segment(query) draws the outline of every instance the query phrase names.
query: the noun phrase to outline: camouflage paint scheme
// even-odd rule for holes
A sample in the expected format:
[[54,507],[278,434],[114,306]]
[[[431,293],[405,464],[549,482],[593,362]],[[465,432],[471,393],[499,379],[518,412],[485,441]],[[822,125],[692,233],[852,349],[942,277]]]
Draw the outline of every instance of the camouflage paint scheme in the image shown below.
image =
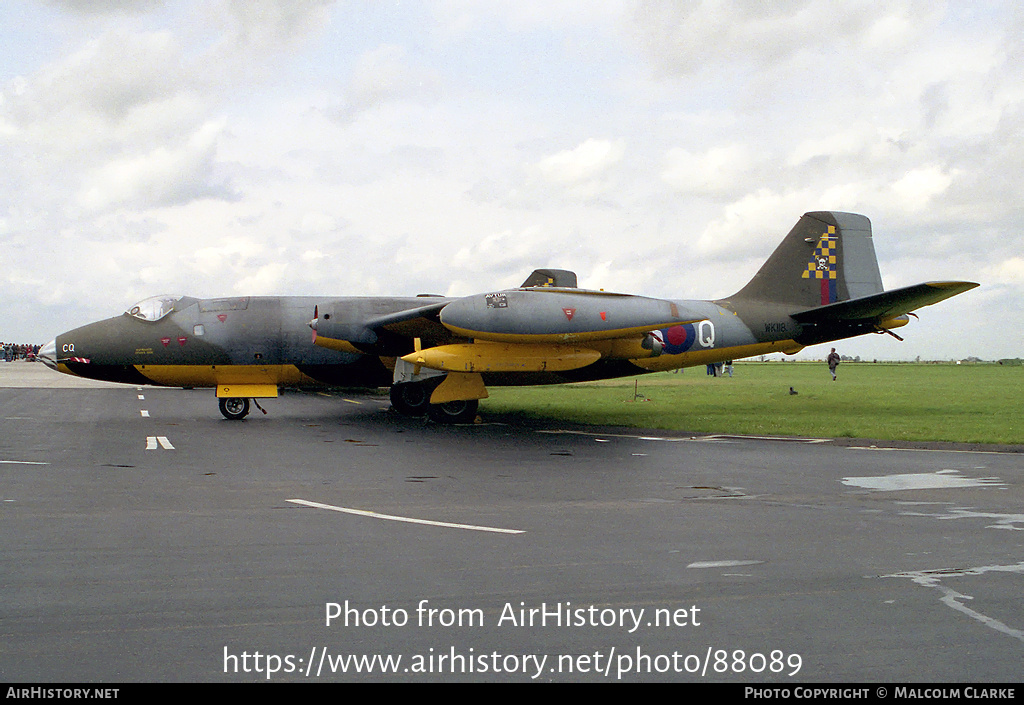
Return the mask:
[[796,353],[805,346],[873,332],[886,334],[908,322],[907,313],[979,286],[971,282],[931,282],[884,292],[873,245],[870,221],[865,216],[838,212],[812,212],[804,215],[749,283],[732,296],[717,301],[669,300],[579,289],[572,271],[537,269],[520,288],[462,297],[231,297],[227,298],[153,297],[118,316],[61,334],[39,353],[48,366],[68,374],[133,384],[216,388],[226,418],[244,418],[250,398],[275,397],[279,387],[390,387],[394,409],[409,415],[429,414],[441,422],[471,422],[487,386],[548,384],[619,377],[725,361],[775,352]]

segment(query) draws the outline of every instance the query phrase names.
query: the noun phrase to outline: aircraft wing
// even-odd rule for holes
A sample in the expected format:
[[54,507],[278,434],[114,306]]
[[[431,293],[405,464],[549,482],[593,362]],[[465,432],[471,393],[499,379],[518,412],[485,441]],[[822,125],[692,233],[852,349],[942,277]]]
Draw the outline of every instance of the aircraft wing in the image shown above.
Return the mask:
[[[401,341],[419,337],[449,337],[447,330],[439,323],[438,314],[452,300],[444,297],[429,297],[430,303],[421,306],[419,299],[414,302],[407,299],[351,300],[339,300],[316,306],[310,326],[314,332],[313,343],[319,346],[350,352],[351,345],[377,346],[387,350],[406,347]],[[380,307],[378,311],[366,310],[370,305]]]
[[897,317],[925,306],[930,305],[977,287],[979,283],[956,281],[923,283],[813,308],[791,314],[792,318],[803,324],[831,324],[855,321],[881,321]]
[[409,339],[416,338],[447,338],[449,334],[439,321],[439,313],[452,299],[438,297],[435,302],[428,305],[409,309],[373,318],[363,323],[367,328],[375,331],[379,334],[383,331],[387,331]]
[[370,329],[389,328],[393,326],[420,318],[430,318],[437,321],[437,315],[452,299],[438,297],[437,301],[428,305],[403,310],[388,314],[378,316],[364,321],[363,325]]

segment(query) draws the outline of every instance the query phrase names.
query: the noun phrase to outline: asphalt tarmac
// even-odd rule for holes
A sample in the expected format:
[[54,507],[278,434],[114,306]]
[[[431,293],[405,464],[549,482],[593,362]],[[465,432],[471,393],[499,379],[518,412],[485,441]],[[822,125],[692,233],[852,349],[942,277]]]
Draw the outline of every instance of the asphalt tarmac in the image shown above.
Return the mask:
[[478,425],[446,427],[394,415],[385,397],[285,393],[239,423],[221,418],[213,392],[79,383],[29,363],[0,364],[0,682],[500,681],[705,681],[791,685],[810,682],[1019,683],[1024,649],[1024,454],[839,446],[825,439],[774,440],[526,424],[507,419]]

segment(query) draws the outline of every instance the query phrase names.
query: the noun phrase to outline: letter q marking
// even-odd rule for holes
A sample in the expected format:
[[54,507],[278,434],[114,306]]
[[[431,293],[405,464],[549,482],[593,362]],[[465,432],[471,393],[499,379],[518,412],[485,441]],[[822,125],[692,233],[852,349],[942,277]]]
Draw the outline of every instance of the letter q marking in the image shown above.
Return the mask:
[[706,348],[710,348],[714,347],[715,331],[713,323],[708,320],[701,320],[698,325],[698,339],[701,345]]

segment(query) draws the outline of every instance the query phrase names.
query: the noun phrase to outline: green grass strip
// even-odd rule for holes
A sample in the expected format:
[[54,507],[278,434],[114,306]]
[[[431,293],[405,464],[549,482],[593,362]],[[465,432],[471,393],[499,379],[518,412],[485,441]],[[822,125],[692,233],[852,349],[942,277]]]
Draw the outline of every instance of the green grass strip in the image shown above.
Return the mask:
[[[491,397],[483,402],[481,409],[495,414],[514,413],[538,418],[567,420],[580,423],[715,433],[871,438],[891,440],[1011,444],[1024,444],[1024,368],[1017,365],[979,364],[842,363],[838,369],[838,382],[833,382],[824,363],[796,362],[739,362],[734,377],[707,377],[704,367],[592,383],[520,388],[490,388]],[[641,395],[650,401],[633,400],[635,382]]]

